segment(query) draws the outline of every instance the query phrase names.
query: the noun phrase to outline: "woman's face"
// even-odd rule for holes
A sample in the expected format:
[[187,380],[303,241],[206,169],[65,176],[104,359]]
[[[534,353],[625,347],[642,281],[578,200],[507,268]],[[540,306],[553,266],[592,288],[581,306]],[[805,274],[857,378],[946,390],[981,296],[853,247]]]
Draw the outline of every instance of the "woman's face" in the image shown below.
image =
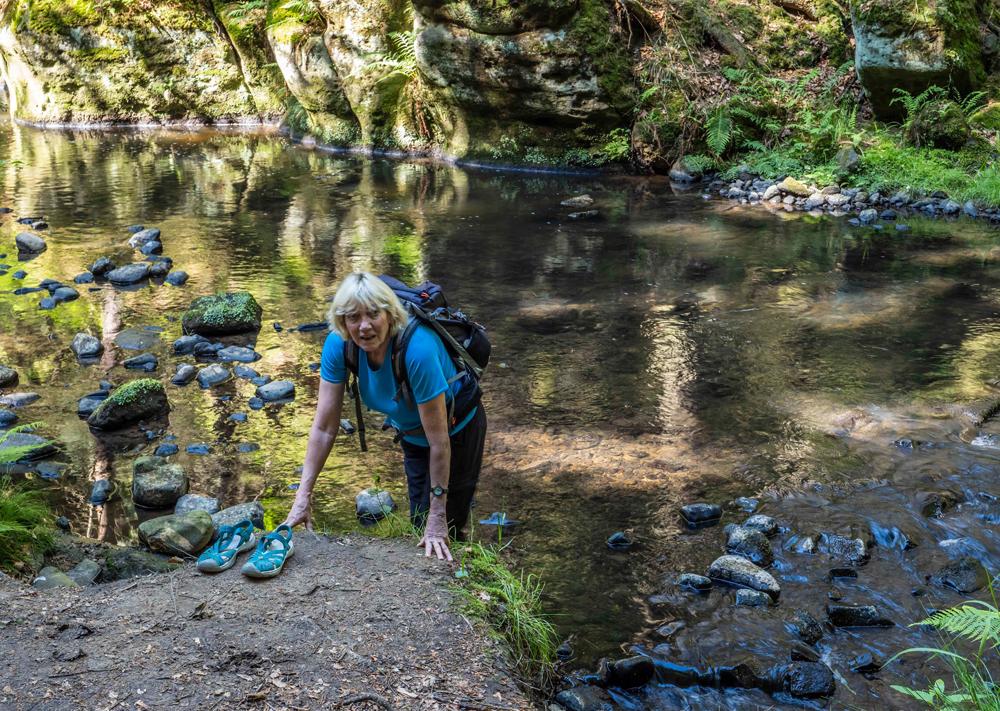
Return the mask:
[[362,308],[357,311],[346,315],[345,322],[350,337],[359,347],[367,353],[376,353],[383,352],[387,345],[390,328],[389,320],[385,311],[379,309],[370,311]]

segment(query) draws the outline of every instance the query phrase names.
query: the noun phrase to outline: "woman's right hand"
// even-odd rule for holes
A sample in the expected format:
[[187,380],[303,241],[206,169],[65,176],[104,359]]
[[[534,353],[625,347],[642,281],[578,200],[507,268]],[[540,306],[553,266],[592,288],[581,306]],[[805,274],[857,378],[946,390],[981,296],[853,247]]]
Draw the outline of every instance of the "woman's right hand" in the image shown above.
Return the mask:
[[293,528],[298,525],[304,523],[307,530],[312,530],[311,504],[310,497],[301,497],[297,496],[289,513],[286,518],[284,523]]

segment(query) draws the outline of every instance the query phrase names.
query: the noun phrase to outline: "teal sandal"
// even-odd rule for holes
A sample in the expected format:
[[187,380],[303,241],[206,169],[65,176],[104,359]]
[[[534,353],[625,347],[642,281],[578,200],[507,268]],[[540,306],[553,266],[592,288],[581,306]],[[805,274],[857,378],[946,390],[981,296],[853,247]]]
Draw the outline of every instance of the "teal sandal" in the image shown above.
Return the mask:
[[239,553],[252,549],[257,542],[253,523],[247,519],[231,526],[223,526],[219,529],[218,536],[214,543],[199,556],[196,566],[199,571],[207,573],[215,573],[223,571],[229,568],[234,564]]
[[292,540],[292,530],[287,524],[282,524],[273,531],[264,535],[258,544],[256,549],[244,565],[241,572],[245,575],[255,578],[268,578],[276,576],[280,573],[287,559],[291,557],[294,551],[294,546]]

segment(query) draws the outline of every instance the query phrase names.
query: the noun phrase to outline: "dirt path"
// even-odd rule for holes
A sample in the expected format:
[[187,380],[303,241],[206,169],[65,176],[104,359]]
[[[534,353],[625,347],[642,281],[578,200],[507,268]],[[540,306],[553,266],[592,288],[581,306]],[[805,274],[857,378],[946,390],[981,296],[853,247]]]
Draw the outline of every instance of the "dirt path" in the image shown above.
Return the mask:
[[497,647],[487,640],[485,631],[460,615],[448,589],[451,567],[424,559],[408,541],[371,539],[360,536],[329,538],[297,534],[295,554],[279,578],[257,582],[240,575],[238,566],[217,576],[200,575],[190,563],[173,572],[85,588],[37,592],[0,575],[0,651],[4,655],[0,708],[22,711],[49,709],[352,709],[529,709],[533,707],[502,668]]

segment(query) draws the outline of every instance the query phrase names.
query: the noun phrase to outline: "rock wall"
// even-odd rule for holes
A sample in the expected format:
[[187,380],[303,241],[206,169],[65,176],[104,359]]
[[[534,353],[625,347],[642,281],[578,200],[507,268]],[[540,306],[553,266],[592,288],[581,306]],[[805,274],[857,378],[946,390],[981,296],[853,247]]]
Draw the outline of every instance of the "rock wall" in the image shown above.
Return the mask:
[[[691,99],[670,80],[671,65],[686,63],[707,83],[706,68],[754,65],[765,71],[804,71],[820,62],[841,63],[853,49],[857,72],[878,117],[898,119],[900,106],[891,103],[897,86],[915,94],[935,83],[967,91],[982,84],[986,69],[1000,65],[1000,28],[988,18],[994,0],[850,0],[848,19],[843,6],[831,0],[774,0],[759,4],[732,0],[460,0],[0,0],[0,71],[9,91],[11,116],[24,121],[49,124],[202,122],[287,122],[293,131],[332,145],[424,152],[484,161],[592,166],[606,159],[610,137],[630,128],[632,155],[639,164],[664,171],[676,146],[692,139],[678,127]],[[683,49],[652,68],[645,64],[644,47],[672,42]],[[636,85],[653,81],[657,100],[647,104]]]

